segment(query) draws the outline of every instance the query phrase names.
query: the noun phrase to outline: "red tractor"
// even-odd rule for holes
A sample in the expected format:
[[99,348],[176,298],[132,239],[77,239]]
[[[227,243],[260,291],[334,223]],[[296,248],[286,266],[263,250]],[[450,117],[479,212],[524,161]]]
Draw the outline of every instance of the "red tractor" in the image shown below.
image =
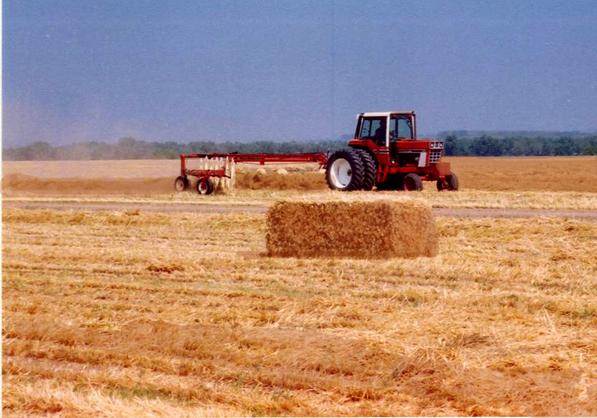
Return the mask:
[[379,190],[422,190],[422,181],[436,181],[437,190],[458,190],[458,178],[450,169],[450,163],[442,162],[444,143],[438,140],[416,138],[416,119],[415,112],[378,112],[362,113],[358,115],[355,136],[348,144],[349,148],[333,152],[329,156],[324,153],[278,154],[209,153],[205,154],[180,154],[180,175],[175,182],[176,191],[184,191],[190,186],[189,176],[197,177],[196,189],[201,194],[211,194],[214,188],[209,178],[226,177],[225,167],[214,169],[187,169],[187,159],[225,159],[239,163],[255,163],[263,165],[270,163],[293,163],[308,162],[317,163],[326,168],[326,178],[329,188],[342,191],[363,190],[372,190],[375,186]]
[[358,114],[354,138],[348,142],[349,148],[333,152],[328,158],[326,166],[326,179],[330,188],[343,191],[360,190],[370,190],[376,187],[380,190],[423,190],[422,181],[436,181],[437,190],[458,190],[458,177],[450,170],[450,163],[442,162],[444,144],[441,140],[417,139],[416,132],[416,116],[414,111],[407,112],[372,112]]

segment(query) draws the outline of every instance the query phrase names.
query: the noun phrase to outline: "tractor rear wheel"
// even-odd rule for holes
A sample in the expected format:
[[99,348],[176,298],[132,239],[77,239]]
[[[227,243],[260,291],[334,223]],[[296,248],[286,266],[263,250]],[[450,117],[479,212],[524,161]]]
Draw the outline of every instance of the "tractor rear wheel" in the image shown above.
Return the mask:
[[408,173],[402,180],[402,190],[407,191],[421,191],[423,188],[421,177],[413,173]]
[[375,184],[376,177],[377,173],[377,169],[375,160],[371,154],[365,150],[361,149],[354,149],[360,156],[363,163],[364,170],[364,174],[362,186],[361,185],[362,189],[368,191],[372,190]]
[[202,195],[208,195],[212,193],[213,193],[214,189],[213,183],[208,179],[210,178],[200,178],[197,183],[196,188],[197,192]]
[[328,160],[326,171],[326,179],[329,187],[333,190],[348,191],[357,190],[361,188],[363,184],[364,172],[365,171],[360,154],[356,150],[351,149],[349,150],[340,150],[333,153]]
[[176,178],[174,185],[176,191],[180,192],[184,191],[188,188],[189,184],[188,178],[184,176],[180,176]]

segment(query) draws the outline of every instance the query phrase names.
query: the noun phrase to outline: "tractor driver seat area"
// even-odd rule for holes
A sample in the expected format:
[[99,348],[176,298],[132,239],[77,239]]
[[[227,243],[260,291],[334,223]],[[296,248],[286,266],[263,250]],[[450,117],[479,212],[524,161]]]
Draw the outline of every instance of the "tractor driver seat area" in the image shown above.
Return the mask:
[[382,125],[375,131],[374,139],[377,144],[381,146],[385,145],[386,128]]
[[385,146],[386,138],[386,132],[387,126],[386,117],[367,117],[362,120],[360,127],[360,132],[358,138],[370,140],[374,141],[377,145],[381,146]]
[[377,126],[373,139],[376,143],[377,145],[381,146],[385,146],[386,142],[386,129],[387,127],[386,118],[380,118],[373,121],[373,127]]

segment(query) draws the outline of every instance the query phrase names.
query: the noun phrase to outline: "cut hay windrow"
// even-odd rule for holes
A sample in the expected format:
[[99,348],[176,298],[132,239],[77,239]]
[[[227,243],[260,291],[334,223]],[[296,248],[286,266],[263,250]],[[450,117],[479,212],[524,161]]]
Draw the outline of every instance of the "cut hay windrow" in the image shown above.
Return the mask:
[[422,203],[411,201],[381,201],[346,202],[278,202],[269,209],[267,216],[267,231],[266,238],[268,255],[288,257],[312,257],[341,256],[361,258],[402,257],[409,258],[424,256],[431,257],[438,254],[438,237],[433,216],[430,208]]
[[[83,177],[61,178],[51,178],[39,177],[21,174],[8,174],[2,180],[2,191],[11,194],[22,193],[50,195],[63,194],[74,194],[78,195],[91,194],[164,194],[173,192],[173,182],[171,177],[151,177],[91,178]],[[228,164],[227,173],[231,178],[212,178],[216,192],[225,194],[237,190],[327,190],[324,174],[316,172],[292,172],[285,174],[264,171],[254,172],[236,172],[233,164]],[[194,192],[197,179],[191,176],[189,190]],[[192,168],[204,168],[199,164]]]
[[305,172],[287,172],[285,175],[277,171],[267,171],[260,168],[258,171],[237,173],[235,188],[241,190],[329,190],[325,181],[325,174],[311,171]]

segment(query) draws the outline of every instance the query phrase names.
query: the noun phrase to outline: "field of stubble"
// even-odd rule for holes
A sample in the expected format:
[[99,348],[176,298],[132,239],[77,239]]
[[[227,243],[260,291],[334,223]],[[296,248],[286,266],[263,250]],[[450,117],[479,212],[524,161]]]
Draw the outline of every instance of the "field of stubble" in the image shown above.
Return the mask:
[[[473,219],[437,218],[441,250],[436,258],[372,260],[271,258],[265,256],[265,215],[234,214],[150,213],[135,211],[96,212],[4,209],[3,217],[3,412],[8,416],[59,413],[65,415],[388,415],[597,415],[597,301],[597,222],[590,220],[552,219]],[[546,186],[545,193],[531,187],[490,192],[473,188],[456,194],[426,192],[415,197],[437,206],[578,208],[596,210],[595,183],[566,192]],[[266,202],[294,195],[328,196],[328,191],[248,189],[231,196],[213,196],[222,203]],[[20,199],[132,199],[122,195],[108,197],[97,191],[87,197],[36,190],[5,190],[5,196]],[[190,201],[201,198],[191,193],[174,196],[146,191],[134,198],[143,201]]]

